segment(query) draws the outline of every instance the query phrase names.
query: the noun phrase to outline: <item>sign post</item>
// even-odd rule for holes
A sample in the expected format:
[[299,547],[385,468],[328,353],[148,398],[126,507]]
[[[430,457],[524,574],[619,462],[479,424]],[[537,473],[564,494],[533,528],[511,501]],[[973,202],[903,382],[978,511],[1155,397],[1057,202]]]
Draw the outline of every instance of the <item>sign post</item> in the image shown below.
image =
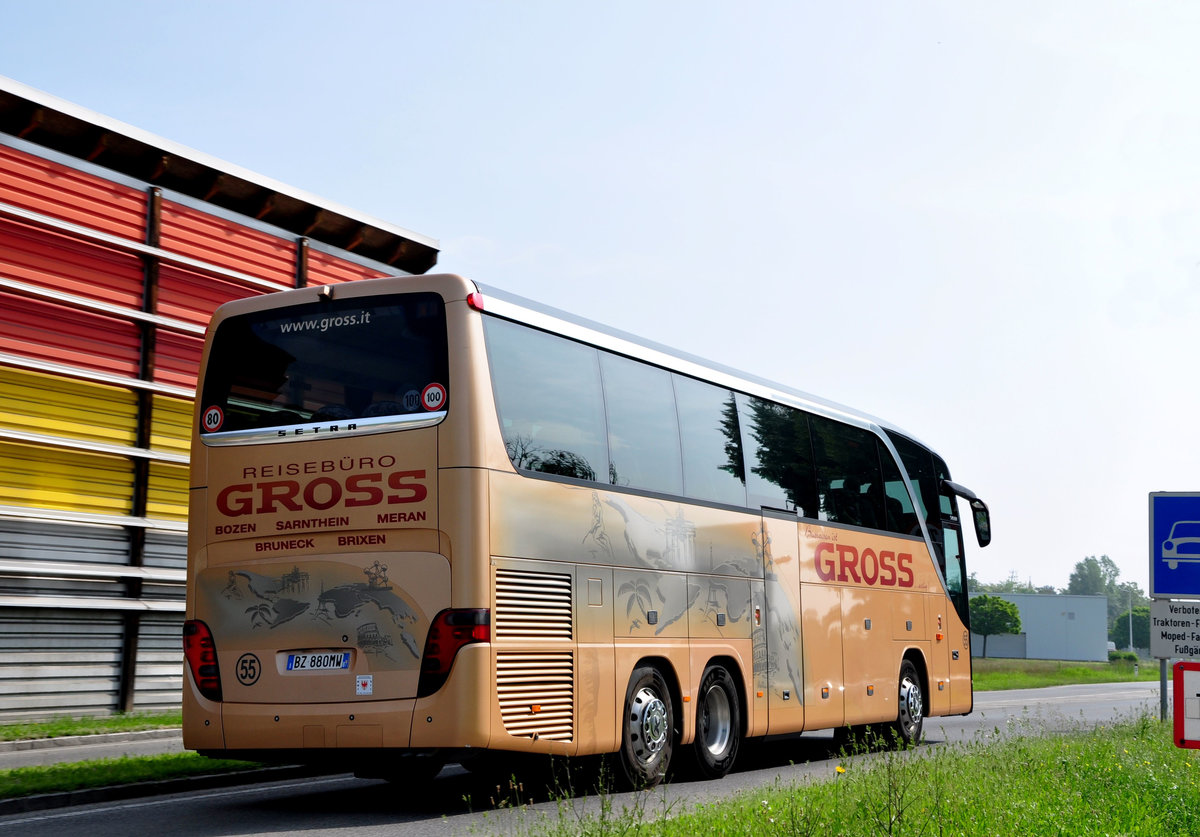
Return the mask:
[[[1193,601],[1200,598],[1200,493],[1157,492],[1149,494],[1149,579],[1152,602],[1150,631],[1151,655],[1160,659],[1161,720],[1167,720],[1167,660],[1173,658],[1190,659],[1200,657],[1200,602]],[[1178,746],[1200,746],[1200,715],[1195,719],[1196,744],[1183,745],[1181,690],[1185,676],[1197,681],[1192,692],[1194,705],[1200,706],[1200,664],[1180,663],[1174,668],[1176,739]]]

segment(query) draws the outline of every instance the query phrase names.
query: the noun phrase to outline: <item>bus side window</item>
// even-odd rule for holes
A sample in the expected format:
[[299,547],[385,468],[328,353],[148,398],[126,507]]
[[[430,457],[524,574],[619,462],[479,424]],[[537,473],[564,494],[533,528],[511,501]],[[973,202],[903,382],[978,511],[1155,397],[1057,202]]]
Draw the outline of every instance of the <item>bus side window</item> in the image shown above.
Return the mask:
[[919,536],[921,532],[917,515],[903,481],[900,469],[885,446],[877,439],[877,450],[883,474],[887,520],[886,528],[890,531],[902,534]]
[[817,516],[818,503],[808,415],[803,411],[755,397],[738,394],[737,401],[745,456],[747,485],[752,506],[793,510],[799,515],[812,518]]
[[607,475],[609,465],[597,350],[587,346],[494,318],[485,318],[489,356],[497,408],[507,451],[516,468],[594,481]]
[[820,519],[877,529],[884,528],[886,519],[882,478],[874,433],[818,416],[813,416],[811,421],[819,487],[823,493],[821,498]]
[[683,481],[677,414],[670,373],[662,369],[601,351],[600,358],[604,386],[611,464],[607,480],[610,484],[682,495]]
[[746,506],[745,472],[740,428],[733,393],[725,389],[676,374],[672,376],[678,410],[684,473],[684,493],[691,498],[739,506]]

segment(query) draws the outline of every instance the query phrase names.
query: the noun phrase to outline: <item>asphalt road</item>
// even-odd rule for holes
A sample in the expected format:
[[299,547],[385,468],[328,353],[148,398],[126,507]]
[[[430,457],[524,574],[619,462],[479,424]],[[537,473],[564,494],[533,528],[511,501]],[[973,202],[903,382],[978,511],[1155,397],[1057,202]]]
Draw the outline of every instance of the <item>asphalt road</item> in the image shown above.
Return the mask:
[[[451,765],[428,787],[418,789],[341,775],[78,806],[43,812],[0,817],[0,833],[36,837],[85,833],[90,837],[137,834],[210,835],[392,835],[399,832],[407,836],[515,833],[542,821],[598,812],[601,802],[594,794],[564,805],[538,796],[531,789],[541,781],[537,774],[523,774],[523,789],[510,791],[501,783],[499,797],[530,804],[496,809],[498,779],[478,776]],[[1047,689],[977,693],[975,710],[970,716],[927,719],[925,729],[927,745],[1016,734],[1034,734],[1132,717],[1147,711],[1159,714],[1159,687],[1157,682],[1056,687]],[[680,781],[647,794],[615,794],[607,797],[616,810],[638,806],[650,814],[671,813],[701,802],[710,803],[742,791],[814,775],[830,775],[836,766],[830,735],[817,733],[771,740],[748,748],[734,773],[718,781]]]

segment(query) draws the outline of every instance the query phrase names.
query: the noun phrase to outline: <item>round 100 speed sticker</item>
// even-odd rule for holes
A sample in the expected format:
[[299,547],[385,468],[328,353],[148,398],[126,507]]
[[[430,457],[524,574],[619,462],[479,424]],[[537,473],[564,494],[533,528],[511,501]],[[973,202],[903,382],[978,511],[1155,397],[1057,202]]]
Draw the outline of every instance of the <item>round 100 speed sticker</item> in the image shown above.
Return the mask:
[[421,394],[421,402],[423,407],[428,411],[446,410],[447,395],[445,387],[437,383],[432,383],[425,387]]

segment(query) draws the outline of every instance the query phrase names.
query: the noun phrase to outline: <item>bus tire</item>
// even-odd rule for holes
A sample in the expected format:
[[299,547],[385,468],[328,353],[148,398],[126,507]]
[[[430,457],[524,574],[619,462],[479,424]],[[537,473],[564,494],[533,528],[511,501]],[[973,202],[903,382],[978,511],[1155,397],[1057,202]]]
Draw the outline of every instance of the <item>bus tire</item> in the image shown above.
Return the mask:
[[914,664],[907,659],[902,662],[899,675],[898,698],[898,716],[892,727],[895,733],[896,744],[901,747],[911,746],[919,743],[923,727],[925,698],[920,677]]
[[707,669],[701,681],[698,695],[695,739],[692,746],[694,761],[701,775],[710,779],[722,778],[732,769],[740,747],[741,713],[737,687],[732,677],[724,667],[715,666]]
[[634,789],[653,787],[665,778],[673,753],[675,720],[670,690],[664,676],[654,666],[641,666],[632,673],[625,698],[619,761],[627,784]]

